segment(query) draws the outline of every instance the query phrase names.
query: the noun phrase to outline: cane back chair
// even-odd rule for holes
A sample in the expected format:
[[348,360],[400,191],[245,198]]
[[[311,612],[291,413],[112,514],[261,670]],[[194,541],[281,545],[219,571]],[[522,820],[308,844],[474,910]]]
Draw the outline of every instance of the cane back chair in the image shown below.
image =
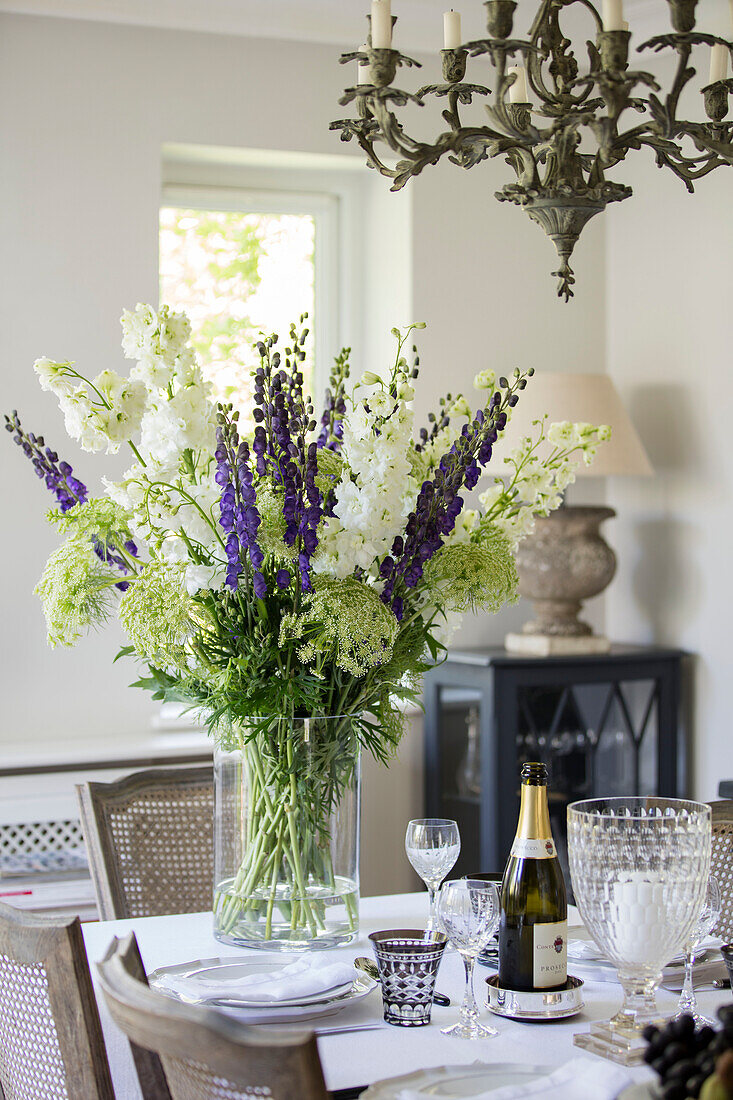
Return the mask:
[[721,912],[714,934],[728,943],[733,942],[733,799],[711,802],[712,816],[712,837],[711,874],[715,876],[719,883],[722,903]]
[[114,939],[97,969],[108,1008],[115,1022],[131,1041],[155,1052],[163,1064],[172,1100],[328,1100],[315,1037],[312,1033],[269,1030],[267,1035],[213,1009],[179,1003],[151,989],[138,976],[139,954],[133,932],[123,940]]
[[204,911],[211,908],[214,869],[213,819],[214,815],[213,767],[153,769],[136,773],[111,783],[88,783],[77,785],[81,819],[100,916],[104,920]]
[[0,1097],[8,1100],[114,1100],[104,1043],[78,917],[64,922],[23,912],[0,902]]

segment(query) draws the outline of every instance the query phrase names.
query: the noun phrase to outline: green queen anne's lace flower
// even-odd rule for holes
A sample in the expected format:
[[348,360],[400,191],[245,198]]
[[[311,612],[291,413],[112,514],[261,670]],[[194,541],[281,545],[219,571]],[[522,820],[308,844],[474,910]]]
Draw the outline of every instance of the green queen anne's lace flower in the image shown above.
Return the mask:
[[297,651],[299,658],[309,664],[317,663],[318,659],[331,660],[340,668],[356,677],[362,677],[371,669],[384,663],[390,658],[399,625],[391,610],[382,601],[374,590],[355,578],[319,581],[305,611],[300,614],[287,615],[281,620],[280,645],[284,646],[293,641],[300,641]]
[[448,543],[438,551],[425,568],[425,579],[436,603],[449,611],[464,612],[481,610],[494,613],[507,603],[516,602],[518,579],[511,541],[495,525],[487,525],[473,540]]
[[120,578],[120,574],[102,562],[95,553],[91,542],[84,538],[72,537],[62,544],[50,557],[35,591],[40,597],[47,625],[48,641],[51,646],[63,645],[73,646],[90,628],[106,621],[112,609],[114,598],[114,585]]
[[85,536],[90,539],[96,538],[103,543],[111,543],[118,546],[132,537],[129,525],[129,518],[120,506],[108,498],[94,498],[65,512],[51,510],[46,517],[62,532],[74,532],[77,537]]
[[122,625],[138,653],[158,668],[167,669],[185,668],[187,655],[184,646],[196,627],[192,617],[194,605],[185,588],[185,567],[181,565],[170,566],[154,560],[145,566],[120,601],[119,616]]

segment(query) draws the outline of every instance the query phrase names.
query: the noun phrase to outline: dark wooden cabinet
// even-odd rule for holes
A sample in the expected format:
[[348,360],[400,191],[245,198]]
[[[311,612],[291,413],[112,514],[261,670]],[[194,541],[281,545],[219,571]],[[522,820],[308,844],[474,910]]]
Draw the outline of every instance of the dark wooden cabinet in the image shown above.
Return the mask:
[[448,659],[425,675],[425,750],[426,816],[456,818],[461,829],[462,853],[453,873],[502,870],[513,839],[518,813],[519,769],[526,760],[543,760],[550,769],[550,808],[553,830],[562,861],[566,864],[566,807],[575,799],[626,794],[680,796],[686,792],[686,739],[681,725],[684,652],[674,649],[617,645],[604,655],[539,658],[512,655],[501,649],[449,652]]

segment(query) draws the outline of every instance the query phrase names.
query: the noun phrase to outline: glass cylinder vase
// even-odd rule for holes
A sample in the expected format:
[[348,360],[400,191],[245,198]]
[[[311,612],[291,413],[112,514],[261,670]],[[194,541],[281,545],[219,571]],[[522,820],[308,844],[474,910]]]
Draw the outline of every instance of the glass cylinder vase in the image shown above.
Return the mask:
[[247,719],[215,753],[215,849],[214,934],[220,942],[253,948],[289,950],[314,947],[331,947],[351,941],[358,933],[359,880],[360,748],[352,716],[303,718],[281,717]]

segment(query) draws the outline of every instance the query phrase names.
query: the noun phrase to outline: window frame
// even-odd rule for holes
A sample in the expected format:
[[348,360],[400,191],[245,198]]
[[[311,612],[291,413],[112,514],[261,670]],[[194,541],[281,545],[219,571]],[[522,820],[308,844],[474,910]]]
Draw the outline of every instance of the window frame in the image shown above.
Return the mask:
[[[313,399],[317,409],[321,406],[332,363],[340,348],[341,287],[340,254],[341,215],[339,195],[328,192],[251,187],[244,185],[181,184],[169,182],[162,185],[159,207],[252,214],[287,214],[312,216],[314,223],[314,317],[309,319],[314,338]],[[281,340],[286,340],[288,333],[280,333]]]

